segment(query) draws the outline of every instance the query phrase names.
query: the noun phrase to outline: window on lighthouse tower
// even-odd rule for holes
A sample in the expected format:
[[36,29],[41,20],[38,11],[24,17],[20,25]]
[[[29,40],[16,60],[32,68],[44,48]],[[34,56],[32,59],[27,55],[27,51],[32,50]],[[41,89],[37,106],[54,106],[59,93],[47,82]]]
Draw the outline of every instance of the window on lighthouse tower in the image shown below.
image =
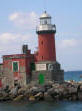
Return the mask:
[[43,61],[43,57],[42,55],[42,59]]
[[47,24],[47,20],[45,18],[44,24],[46,25]]
[[40,25],[52,24],[51,23],[51,18],[43,18],[45,19],[40,19]]
[[43,45],[43,41],[41,41],[42,46]]

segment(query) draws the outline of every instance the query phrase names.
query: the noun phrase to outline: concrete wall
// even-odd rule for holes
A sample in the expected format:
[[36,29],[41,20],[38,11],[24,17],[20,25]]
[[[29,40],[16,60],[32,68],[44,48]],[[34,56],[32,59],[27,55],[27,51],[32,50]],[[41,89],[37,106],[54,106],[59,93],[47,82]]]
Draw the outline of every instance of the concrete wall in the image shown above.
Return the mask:
[[[3,70],[4,68],[3,73],[4,77],[3,82],[4,80],[3,84],[4,82],[4,88],[7,84],[8,85],[11,87],[13,87],[15,82],[21,83],[19,84],[22,86],[23,86],[27,84],[27,80],[28,80],[31,74],[30,63],[33,62],[34,62],[34,55],[30,53],[30,49],[29,51],[28,49],[26,54],[21,54],[7,55],[3,56]],[[18,62],[19,67],[18,65],[18,71],[15,71],[14,73],[13,68],[13,62]]]
[[51,81],[60,82],[60,83],[64,81],[64,71],[62,70],[58,71],[55,71],[57,72],[51,71],[33,71],[32,76],[32,80],[34,81],[38,81],[39,79],[39,75],[41,74],[45,75],[44,76],[45,81]]
[[[18,80],[18,84],[19,82],[21,86],[26,85],[26,81],[27,77],[26,79],[27,73],[26,71],[28,71],[26,68],[26,67],[29,68],[25,65],[27,65],[26,62],[26,55],[22,54],[24,55],[15,55],[7,56],[3,56],[3,63],[4,73],[3,71],[5,79],[4,82],[5,80],[4,86],[9,85],[11,87],[15,86],[14,85],[15,80]],[[13,72],[13,66],[12,66],[14,61],[17,61],[19,64],[19,68],[18,72]]]
[[[35,64],[46,64],[46,70],[42,70],[38,71],[36,70],[32,72],[32,81],[38,81],[39,79],[39,75],[42,74],[44,75],[45,81],[50,81],[48,80],[58,82],[63,82],[64,80],[64,72],[65,71],[61,70],[60,64],[57,62],[53,62],[47,61],[45,62],[38,62]],[[48,69],[48,65],[51,64],[53,67],[53,69],[51,70]]]

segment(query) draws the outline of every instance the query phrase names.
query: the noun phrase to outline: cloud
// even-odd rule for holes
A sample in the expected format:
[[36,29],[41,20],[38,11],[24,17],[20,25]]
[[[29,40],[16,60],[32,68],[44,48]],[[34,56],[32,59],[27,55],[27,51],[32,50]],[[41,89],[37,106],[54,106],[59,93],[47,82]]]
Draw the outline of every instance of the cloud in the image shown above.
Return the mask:
[[15,40],[19,37],[20,37],[20,34],[7,33],[4,33],[0,35],[0,40],[2,44],[6,44],[10,42],[10,41],[14,41]]
[[80,70],[82,67],[81,62],[82,64],[81,54],[82,56],[82,39],[80,38],[81,39],[72,38],[70,39],[56,40],[56,54],[57,60],[60,64],[61,63],[62,68],[66,70]]
[[12,13],[9,17],[9,20],[12,22],[18,27],[29,29],[34,29],[35,28],[38,21],[38,15],[34,12],[29,13],[15,12],[16,13]]
[[20,14],[18,13],[14,13],[10,15],[9,18],[11,21],[14,21],[19,18]]
[[65,39],[63,40],[59,40],[58,42],[58,46],[57,44],[58,48],[60,48],[64,49],[76,47],[77,46],[79,41],[75,39]]
[[[63,56],[69,56],[70,57],[73,55],[81,55],[82,53],[82,39],[76,39],[70,38],[72,39],[68,39],[58,40],[56,42],[56,46],[57,56],[60,56],[58,57]],[[70,56],[70,55],[71,55],[71,56]]]
[[[21,53],[21,49],[23,48],[21,48],[23,44],[28,44],[28,48],[32,50],[33,53],[35,50],[36,45],[37,47],[37,38],[33,35],[28,33],[26,34],[11,33],[6,32],[8,33],[4,33],[0,34],[0,42],[1,40],[0,47],[0,56],[10,54]],[[0,59],[1,61],[1,56]]]
[[16,31],[13,33],[7,32],[3,32],[5,33],[0,34],[0,42],[1,40],[0,47],[0,62],[1,60],[1,56],[4,55],[10,54],[21,53],[21,48],[23,44],[28,44],[28,48],[31,49],[32,53],[33,52],[37,49],[34,47],[37,47],[37,38],[35,37],[36,35],[31,31],[28,30],[36,29],[36,25],[39,17],[38,16],[35,12],[26,13],[18,12],[14,12],[16,13],[11,13],[13,14],[9,15],[9,21],[10,21],[16,26],[15,28],[17,27],[19,30],[22,29],[23,29],[25,33],[21,34],[23,33],[20,31],[19,32],[18,34]]

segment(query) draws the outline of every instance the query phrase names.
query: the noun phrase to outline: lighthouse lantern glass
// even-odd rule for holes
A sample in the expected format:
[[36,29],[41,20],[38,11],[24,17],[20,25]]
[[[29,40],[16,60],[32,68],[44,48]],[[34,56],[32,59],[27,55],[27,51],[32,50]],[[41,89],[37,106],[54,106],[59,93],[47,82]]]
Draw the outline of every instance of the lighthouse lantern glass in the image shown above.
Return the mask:
[[51,18],[44,18],[40,19],[40,25],[46,25],[51,24]]

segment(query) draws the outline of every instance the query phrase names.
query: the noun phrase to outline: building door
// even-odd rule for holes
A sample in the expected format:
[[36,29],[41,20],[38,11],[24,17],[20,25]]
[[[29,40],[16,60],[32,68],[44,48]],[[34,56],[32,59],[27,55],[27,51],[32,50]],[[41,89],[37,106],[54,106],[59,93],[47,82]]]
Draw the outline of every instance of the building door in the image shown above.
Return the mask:
[[39,84],[44,84],[45,80],[44,78],[44,74],[39,74]]

